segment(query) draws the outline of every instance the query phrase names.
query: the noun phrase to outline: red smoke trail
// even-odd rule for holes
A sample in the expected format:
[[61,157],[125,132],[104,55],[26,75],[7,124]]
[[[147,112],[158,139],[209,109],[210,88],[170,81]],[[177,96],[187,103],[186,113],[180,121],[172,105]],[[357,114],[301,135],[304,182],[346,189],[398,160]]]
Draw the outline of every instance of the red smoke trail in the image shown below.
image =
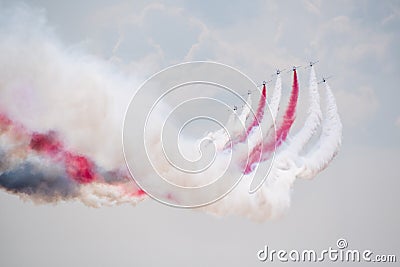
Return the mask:
[[86,157],[66,150],[54,131],[50,131],[47,133],[30,133],[21,125],[15,123],[3,114],[0,114],[0,128],[1,132],[11,130],[14,136],[22,136],[30,140],[29,145],[30,149],[45,156],[49,157],[53,160],[64,163],[67,175],[79,184],[84,184],[92,182],[96,179],[95,166],[93,162]]
[[56,137],[56,133],[52,131],[51,131],[46,134],[38,133],[33,133],[31,137],[30,146],[31,149],[40,152],[42,152],[51,156],[54,156],[61,152],[63,148],[62,144]]
[[252,122],[247,128],[245,132],[234,140],[226,145],[224,148],[225,149],[232,147],[237,144],[245,141],[248,136],[254,127],[258,126],[262,119],[263,119],[266,102],[266,86],[267,85],[263,84],[262,94],[260,99],[256,113]]
[[[120,169],[108,171],[103,171],[90,159],[82,155],[70,151],[65,148],[63,143],[54,131],[50,131],[46,133],[30,132],[22,125],[9,119],[6,115],[0,113],[0,135],[4,134],[12,137],[16,143],[25,144],[21,146],[22,150],[15,152],[20,154],[22,158],[30,152],[34,152],[41,157],[46,157],[56,164],[61,163],[64,167],[64,171],[67,178],[75,182],[79,185],[88,184],[95,181],[98,183],[114,185],[120,185],[125,195],[135,197],[139,197],[147,194],[133,183],[128,182],[132,180],[127,169]],[[22,188],[12,189],[6,182],[5,188],[18,191]],[[27,183],[28,188],[31,185]]]
[[[278,146],[284,141],[285,141],[292,125],[295,119],[295,116],[299,90],[297,75],[296,69],[295,71],[294,69],[293,83],[292,87],[292,91],[288,107],[286,111],[282,122],[276,133],[276,143],[275,141],[276,146]],[[268,147],[265,148],[268,149]],[[265,151],[265,149],[262,150]]]
[[4,130],[12,124],[12,122],[9,118],[2,114],[0,114],[0,131],[3,131]]
[[266,85],[264,84],[263,86],[261,99],[260,99],[256,114],[254,119],[251,125],[250,124],[246,131],[246,138],[248,135],[255,126],[258,126],[260,121],[262,120],[264,113],[266,102]]
[[78,183],[83,184],[89,183],[95,180],[96,176],[94,170],[94,164],[90,160],[83,156],[75,154],[65,150],[61,141],[58,140],[55,132],[51,131],[45,134],[39,133],[33,133],[31,139],[30,144],[30,148],[36,152],[40,152],[53,158],[57,160],[63,161],[65,165],[67,174]]
[[275,140],[270,141],[267,143],[263,143],[262,141],[255,146],[248,159],[245,167],[243,172],[246,174],[252,172],[252,167],[254,163],[266,160],[270,154],[274,151],[274,149],[280,146],[286,139],[292,125],[295,119],[295,116],[299,90],[297,75],[296,69],[295,71],[294,69],[292,90],[288,106],[286,110],[282,121],[276,132],[275,136]]
[[66,171],[69,176],[79,183],[83,184],[93,182],[96,178],[96,176],[93,170],[93,163],[85,157],[83,156],[75,155],[71,153],[67,152],[65,152],[65,159]]

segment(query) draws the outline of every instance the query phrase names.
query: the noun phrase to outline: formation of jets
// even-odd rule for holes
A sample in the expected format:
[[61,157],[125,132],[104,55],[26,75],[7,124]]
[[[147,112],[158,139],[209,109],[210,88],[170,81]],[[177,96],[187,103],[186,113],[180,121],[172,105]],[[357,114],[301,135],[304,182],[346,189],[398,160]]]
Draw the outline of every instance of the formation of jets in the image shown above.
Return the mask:
[[[284,72],[285,70],[287,74],[288,73],[296,70],[300,68],[301,68],[300,64],[299,66],[293,65],[290,70],[286,71],[287,69],[276,69],[276,73],[270,76],[277,76]],[[318,60],[314,60],[316,61],[309,61],[309,63],[303,68],[308,69],[312,67],[320,61]],[[325,83],[327,79],[331,78],[333,76],[328,76],[330,77],[322,77],[322,80],[317,84],[324,83]],[[266,82],[264,80],[263,85],[266,83],[268,83],[272,80],[270,80]],[[260,87],[261,85],[257,86]]]
[[[300,65],[298,66],[294,65],[288,71],[285,67],[285,69],[281,69],[277,68],[275,74],[272,74],[271,77],[276,76],[278,76],[286,71],[286,73],[288,73],[296,70],[302,67]],[[320,61],[318,60],[314,60],[316,61],[309,61],[309,63],[303,68],[308,69],[312,67]],[[257,85],[257,87],[261,87],[266,85],[271,82],[272,82],[272,79],[266,81],[264,80],[262,83],[262,84]],[[321,81],[318,82],[318,84],[325,83],[327,82],[325,81],[333,76],[324,77],[324,75],[321,80]],[[248,95],[257,90],[248,90],[247,95]],[[236,112],[238,109],[239,108],[235,105],[232,109]]]

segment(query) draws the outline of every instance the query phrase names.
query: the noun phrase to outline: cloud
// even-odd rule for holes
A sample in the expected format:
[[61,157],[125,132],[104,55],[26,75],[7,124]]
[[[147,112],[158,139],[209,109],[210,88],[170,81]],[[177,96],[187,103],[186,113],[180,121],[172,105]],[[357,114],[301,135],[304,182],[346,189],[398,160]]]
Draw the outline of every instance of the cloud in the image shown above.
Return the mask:
[[[98,8],[90,17],[91,24],[114,33],[118,33],[118,37],[116,38],[112,47],[112,59],[122,63],[130,69],[136,75],[143,76],[150,75],[169,65],[179,63],[184,59],[190,60],[190,57],[187,56],[196,44],[207,32],[207,27],[199,20],[184,9],[177,6],[160,3],[150,3],[138,9],[135,7],[126,3],[122,3],[111,7]],[[139,67],[144,64],[146,68]]]
[[389,24],[393,22],[398,21],[400,17],[400,8],[397,6],[393,6],[392,5],[390,14],[383,18],[382,20],[382,24],[384,25]]
[[373,89],[369,87],[364,86],[351,91],[343,90],[338,90],[334,93],[336,95],[340,113],[341,113],[344,124],[351,126],[358,126],[363,123],[367,121],[373,117],[376,113],[379,107],[378,99]]
[[383,63],[389,56],[388,49],[390,43],[392,39],[391,35],[382,31],[377,31],[365,26],[362,22],[344,15],[339,15],[321,23],[313,37],[312,44],[315,49],[323,51],[328,56],[334,57],[336,61],[354,65],[358,63],[362,63],[364,59],[369,59],[375,62]]
[[395,122],[395,126],[399,128],[400,128],[400,115]]
[[308,12],[318,15],[322,14],[321,13],[320,9],[321,5],[321,1],[319,0],[305,0],[304,3]]

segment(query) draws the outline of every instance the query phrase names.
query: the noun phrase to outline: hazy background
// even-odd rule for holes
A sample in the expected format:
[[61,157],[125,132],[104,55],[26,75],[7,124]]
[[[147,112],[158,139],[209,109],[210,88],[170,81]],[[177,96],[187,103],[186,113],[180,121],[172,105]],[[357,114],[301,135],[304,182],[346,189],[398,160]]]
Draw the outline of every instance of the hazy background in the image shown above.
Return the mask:
[[[370,249],[377,254],[395,254],[400,257],[399,225],[400,219],[398,208],[400,180],[398,172],[400,149],[399,75],[400,63],[400,1],[294,1],[228,1],[156,1],[84,1],[84,3],[60,1],[30,1],[29,6],[44,17],[56,36],[67,46],[78,47],[88,53],[108,60],[122,72],[134,75],[142,82],[150,75],[172,64],[192,60],[214,60],[238,68],[256,81],[268,80],[277,68],[286,68],[292,65],[304,65],[310,60],[320,59],[316,67],[317,75],[335,76],[329,81],[337,100],[344,127],[343,148],[332,164],[312,181],[299,181],[295,183],[291,208],[285,217],[279,220],[260,224],[236,217],[219,218],[196,211],[174,209],[149,200],[134,207],[128,205],[110,208],[92,209],[77,203],[38,206],[14,196],[0,191],[0,266],[253,266],[271,264],[258,262],[256,252],[267,244],[272,249],[313,249],[320,250],[335,246],[336,240],[341,237],[346,238],[351,249]],[[301,89],[305,87],[309,74],[304,70],[300,70]],[[0,8],[13,6],[15,1],[0,1]],[[283,78],[287,88],[291,77],[287,73]],[[304,117],[299,115],[298,126]]]

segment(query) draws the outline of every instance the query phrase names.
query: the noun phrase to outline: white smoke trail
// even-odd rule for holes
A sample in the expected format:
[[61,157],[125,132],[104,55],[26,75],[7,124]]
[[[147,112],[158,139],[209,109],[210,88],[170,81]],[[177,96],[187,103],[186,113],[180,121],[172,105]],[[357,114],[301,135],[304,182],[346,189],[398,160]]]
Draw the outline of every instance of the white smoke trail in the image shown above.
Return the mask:
[[[277,155],[273,163],[272,168],[265,182],[258,191],[252,194],[249,193],[250,186],[253,178],[256,179],[254,173],[244,176],[239,184],[225,197],[217,202],[203,208],[206,211],[218,215],[239,215],[257,221],[263,221],[280,217],[290,205],[290,194],[292,185],[296,178],[296,174],[301,170],[296,165],[289,152],[284,151]],[[258,168],[265,168],[267,164],[262,162]]]
[[298,176],[299,178],[308,179],[312,178],[321,171],[326,168],[339,151],[341,145],[342,129],[342,124],[338,113],[335,99],[329,85],[325,82],[326,87],[325,98],[326,106],[325,117],[323,121],[321,135],[318,142],[310,152],[303,157],[303,170]]
[[[238,115],[234,112],[230,115],[227,122],[225,126],[226,129],[222,128],[214,132],[209,133],[205,138],[207,138],[212,141],[213,141],[218,151],[224,150],[223,149],[230,139],[235,139],[241,134],[243,134],[243,130],[247,120],[249,117],[251,111],[252,105],[251,95],[249,94],[246,101],[240,114]],[[228,128],[231,136],[226,133]],[[200,143],[203,140],[199,140]]]
[[[239,117],[239,122],[240,124],[235,127],[233,127],[234,131],[234,133],[236,132],[235,129],[242,129],[245,124],[246,126],[246,122],[249,117],[251,111],[252,105],[251,95],[249,94],[245,104],[243,107],[243,109]],[[230,127],[230,125],[228,122],[227,127]]]
[[282,83],[281,76],[279,73],[277,76],[276,82],[272,96],[269,104],[271,113],[271,117],[276,121],[277,116],[279,109],[279,105],[281,100],[282,88]]

